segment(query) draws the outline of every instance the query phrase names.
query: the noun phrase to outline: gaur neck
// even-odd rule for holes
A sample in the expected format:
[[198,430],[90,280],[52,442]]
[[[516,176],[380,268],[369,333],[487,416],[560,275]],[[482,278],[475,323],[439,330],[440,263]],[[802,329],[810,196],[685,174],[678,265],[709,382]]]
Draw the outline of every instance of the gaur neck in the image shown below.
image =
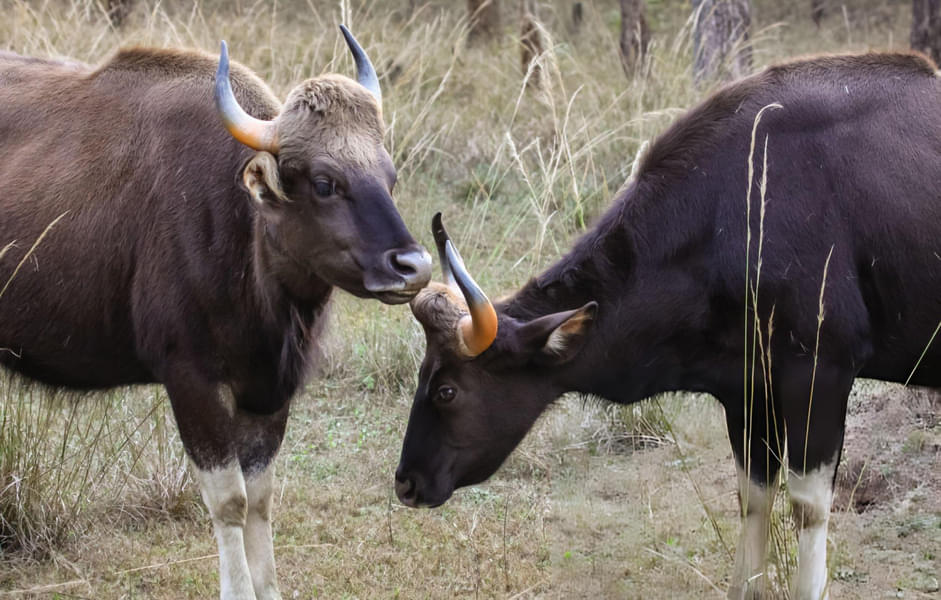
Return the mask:
[[[593,300],[600,305],[581,352],[568,362],[547,372],[561,393],[572,391],[598,396],[620,403],[632,403],[664,391],[681,390],[716,392],[716,385],[696,353],[709,338],[701,317],[705,312],[709,294],[700,278],[690,275],[702,266],[683,258],[688,235],[679,234],[666,198],[657,197],[655,206],[638,196],[647,194],[633,185],[623,192],[594,228],[579,239],[572,250],[497,309],[521,321],[579,307]],[[688,221],[703,223],[691,215]],[[685,209],[691,213],[698,208],[690,206]],[[650,232],[670,232],[662,236]]]
[[256,214],[252,254],[256,293],[264,319],[265,326],[254,332],[255,342],[277,357],[275,380],[265,380],[269,388],[257,396],[287,402],[305,379],[310,365],[315,341],[324,324],[322,316],[328,305],[332,287],[314,275],[300,272],[298,265],[274,246],[265,232],[261,217]]
[[[612,335],[619,326],[615,321],[618,314],[618,298],[631,274],[633,247],[627,231],[620,223],[615,210],[620,203],[616,203],[594,228],[581,237],[570,252],[535,278],[529,281],[520,291],[498,308],[500,312],[525,322],[547,314],[578,308],[593,300],[599,304],[595,322],[591,324],[583,352],[562,366],[552,367],[548,375],[553,379],[560,394],[572,391],[601,396],[613,401],[622,402],[622,365],[595,358],[608,356],[607,348],[617,341]],[[609,257],[619,257],[615,262]]]
[[259,214],[255,216],[254,249],[254,261],[256,281],[263,292],[270,307],[273,308],[285,300],[302,312],[319,312],[329,299],[333,287],[304,267],[280,248],[277,242],[269,232],[264,220]]

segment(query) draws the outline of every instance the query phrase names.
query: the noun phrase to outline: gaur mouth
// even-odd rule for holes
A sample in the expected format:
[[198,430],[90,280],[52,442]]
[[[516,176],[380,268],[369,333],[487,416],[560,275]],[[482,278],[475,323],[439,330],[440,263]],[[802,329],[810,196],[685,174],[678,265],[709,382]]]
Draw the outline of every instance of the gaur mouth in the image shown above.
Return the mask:
[[418,498],[415,504],[415,508],[422,508],[431,509],[436,508],[444,504],[452,497],[455,488],[452,488],[437,498],[432,499],[426,498]]
[[375,298],[387,304],[400,304],[408,302],[418,294],[425,286],[427,282],[420,281],[416,282],[409,282],[403,279],[399,279],[391,281],[370,281],[368,277],[363,286],[370,296]]
[[421,290],[406,290],[395,290],[373,291],[370,292],[374,298],[386,304],[394,305],[399,304],[403,304],[408,302]]
[[399,497],[400,502],[409,508],[418,509],[433,509],[442,506],[451,496],[450,492],[447,496],[440,500],[432,502],[425,501],[424,499],[406,498]]
[[433,494],[439,497],[431,500],[423,496],[422,491],[424,478],[412,476],[404,476],[397,473],[394,486],[397,497],[403,504],[411,508],[435,508],[442,505],[450,498],[453,493],[453,487],[443,494]]

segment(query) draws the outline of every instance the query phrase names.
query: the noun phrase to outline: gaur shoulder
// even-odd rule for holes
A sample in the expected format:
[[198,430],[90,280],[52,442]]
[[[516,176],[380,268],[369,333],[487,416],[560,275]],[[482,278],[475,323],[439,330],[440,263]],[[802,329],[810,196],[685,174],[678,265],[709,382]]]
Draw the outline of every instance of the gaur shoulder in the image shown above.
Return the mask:
[[96,69],[95,74],[99,75],[115,72],[131,72],[146,73],[169,78],[190,76],[214,72],[218,59],[205,52],[195,49],[158,48],[154,47],[133,46],[119,49]]
[[[99,65],[93,66],[74,60],[26,56],[7,51],[0,51],[0,71],[9,71],[19,73],[19,77],[76,77],[90,80],[116,78],[126,80],[130,79],[137,83],[182,80],[201,80],[213,78],[218,65],[219,56],[196,49],[162,48],[134,46],[121,48]],[[268,86],[250,69],[232,60],[230,64],[230,78],[235,91],[269,102],[276,100]]]
[[[195,49],[162,48],[133,46],[120,49],[88,75],[90,79],[104,79],[115,78],[125,81],[131,79],[139,86],[145,81],[157,84],[164,82],[197,82],[200,87],[207,81],[213,81],[218,65],[219,55]],[[230,66],[230,81],[244,108],[261,118],[273,118],[280,111],[280,102],[265,82],[250,69],[232,60]]]
[[641,178],[645,173],[658,172],[666,179],[686,173],[699,156],[735,130],[734,124],[750,128],[757,110],[770,103],[788,100],[803,95],[808,87],[835,88],[843,89],[848,84],[857,83],[875,90],[900,80],[935,83],[938,79],[937,66],[929,59],[919,52],[868,52],[859,54],[819,55],[800,58],[772,65],[752,75],[724,86],[690,110],[655,140],[643,157],[638,173]]
[[857,54],[825,54],[805,56],[774,64],[768,67],[765,72],[771,76],[785,78],[790,76],[809,77],[827,77],[837,73],[853,75],[880,75],[903,74],[936,76],[938,68],[933,61],[923,54],[915,51],[904,51],[882,52],[875,51]]
[[[159,48],[153,47],[133,46],[120,49],[108,59],[96,68],[92,76],[99,77],[111,74],[132,73],[151,76],[155,79],[185,79],[196,77],[214,76],[218,64],[219,56],[196,49]],[[235,86],[249,86],[256,85],[268,88],[250,69],[232,60],[230,64],[230,76]]]

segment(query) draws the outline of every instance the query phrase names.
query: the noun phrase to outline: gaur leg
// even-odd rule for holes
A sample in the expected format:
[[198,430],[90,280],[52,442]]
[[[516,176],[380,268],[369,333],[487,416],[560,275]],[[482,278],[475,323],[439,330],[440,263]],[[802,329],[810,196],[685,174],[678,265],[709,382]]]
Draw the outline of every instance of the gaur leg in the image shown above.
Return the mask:
[[234,404],[220,393],[219,387],[187,368],[178,368],[165,378],[165,383],[185,450],[195,465],[202,497],[209,511],[219,552],[220,596],[222,600],[256,600],[244,544],[248,497],[245,478],[239,461]]
[[827,533],[832,495],[832,485],[838,459],[838,452],[827,462],[823,462],[801,475],[792,471],[789,475],[788,488],[793,515],[798,537],[798,568],[791,585],[790,597],[796,600],[826,600],[828,587],[827,552]]
[[762,598],[767,586],[766,566],[767,544],[770,522],[780,464],[783,430],[775,424],[775,418],[780,418],[765,399],[759,382],[755,398],[746,402],[739,399],[736,404],[726,406],[727,427],[736,462],[742,523],[741,534],[737,545],[734,569],[727,598],[738,600]]
[[247,500],[245,481],[237,459],[221,467],[204,469],[197,467],[197,474],[202,498],[210,513],[219,553],[220,599],[225,600],[256,600],[244,545],[244,540]]
[[805,365],[800,369],[782,371],[777,375],[788,436],[788,460],[789,464],[788,489],[798,540],[798,567],[791,584],[790,597],[795,600],[826,600],[828,593],[827,549],[827,531],[831,507],[833,484],[842,447],[847,399],[854,377],[851,370],[820,361],[815,368]]
[[271,415],[256,415],[242,410],[237,411],[237,420],[242,440],[238,452],[247,492],[247,510],[244,534],[245,552],[254,590],[257,600],[279,600],[272,537],[272,500],[274,492],[274,461],[283,438],[288,411],[287,404],[280,411]]

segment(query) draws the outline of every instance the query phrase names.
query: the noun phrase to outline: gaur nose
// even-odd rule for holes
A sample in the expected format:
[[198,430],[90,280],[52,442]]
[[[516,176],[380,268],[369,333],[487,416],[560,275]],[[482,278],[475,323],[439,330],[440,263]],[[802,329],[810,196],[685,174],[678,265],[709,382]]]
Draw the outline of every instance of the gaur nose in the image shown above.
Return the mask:
[[396,472],[395,479],[395,490],[398,497],[403,504],[413,508],[417,506],[417,496],[418,494],[416,482],[413,478],[405,476],[400,472]]
[[405,250],[391,250],[387,255],[387,264],[392,272],[404,279],[408,288],[423,288],[431,279],[431,255],[423,248]]

